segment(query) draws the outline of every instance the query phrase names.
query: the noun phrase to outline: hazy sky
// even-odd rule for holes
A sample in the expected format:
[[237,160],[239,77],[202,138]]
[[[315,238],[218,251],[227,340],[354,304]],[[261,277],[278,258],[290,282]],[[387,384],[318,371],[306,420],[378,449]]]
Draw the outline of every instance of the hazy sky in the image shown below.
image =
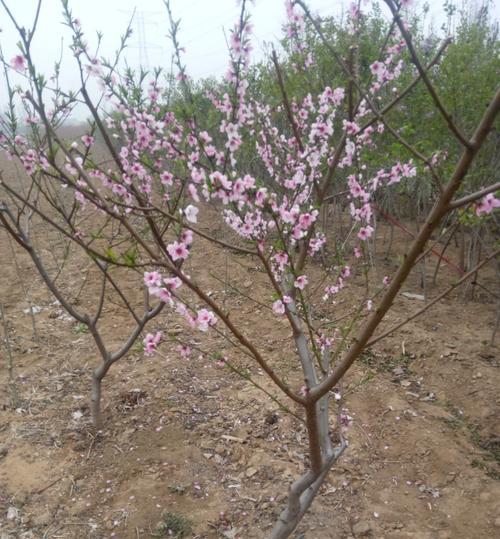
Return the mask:
[[[168,69],[170,65],[172,48],[167,35],[169,28],[167,13],[162,0],[69,0],[73,15],[81,20],[82,26],[90,45],[96,44],[96,31],[101,30],[104,35],[101,52],[106,58],[112,56],[126,27],[136,7],[132,26],[133,30],[125,56],[128,63],[132,68],[162,66]],[[184,56],[190,75],[196,78],[212,75],[218,76],[224,74],[228,66],[225,34],[238,18],[239,10],[236,0],[170,0],[174,17],[181,20],[179,39],[186,52]],[[42,9],[33,48],[38,70],[48,75],[52,74],[54,61],[60,57],[61,46],[66,48],[70,41],[69,29],[62,24],[61,0],[42,0]],[[263,42],[275,41],[279,38],[285,17],[283,0],[256,0],[253,6],[249,1],[255,30],[254,57],[262,57]],[[12,24],[0,5],[0,42],[6,59],[10,60],[18,51],[16,44],[19,40]],[[7,4],[22,25],[31,26],[37,4],[36,0],[6,0]],[[314,10],[322,14],[342,11],[342,3],[329,0],[311,0],[309,4]],[[65,86],[75,86],[74,59],[66,52],[63,58],[62,79]],[[5,104],[5,87],[1,81],[0,86],[0,104]]]
[[[96,30],[102,30],[104,34],[102,53],[108,57],[112,55],[135,7],[137,8],[133,26],[134,31],[126,56],[129,65],[136,68],[141,63],[144,67],[163,66],[169,68],[172,49],[167,38],[168,26],[166,11],[162,0],[69,0],[74,16],[80,19],[90,45],[95,44]],[[236,0],[171,0],[174,16],[181,19],[180,42],[186,49],[185,58],[190,76],[199,77],[223,74],[227,67],[227,51],[224,34],[237,19],[239,12]],[[34,43],[34,55],[40,71],[48,75],[52,72],[54,61],[59,57],[62,45],[65,49],[70,42],[68,29],[62,25],[61,0],[42,0],[41,18]],[[254,5],[250,4],[255,31],[254,46],[254,58],[262,58],[263,42],[276,41],[281,33],[281,27],[285,19],[283,0],[256,0]],[[2,7],[0,7],[0,43],[7,61],[19,52],[16,46],[18,38]],[[37,0],[5,0],[22,25],[29,27],[32,22]],[[322,15],[339,14],[350,4],[350,0],[308,0],[312,10]],[[63,63],[63,85],[76,87],[73,57],[66,53]],[[433,21],[442,21],[441,1],[429,0]],[[0,104],[5,105],[5,87],[0,74]],[[495,0],[494,9],[497,19],[500,18],[500,0]],[[423,4],[423,0],[417,0],[415,4]]]

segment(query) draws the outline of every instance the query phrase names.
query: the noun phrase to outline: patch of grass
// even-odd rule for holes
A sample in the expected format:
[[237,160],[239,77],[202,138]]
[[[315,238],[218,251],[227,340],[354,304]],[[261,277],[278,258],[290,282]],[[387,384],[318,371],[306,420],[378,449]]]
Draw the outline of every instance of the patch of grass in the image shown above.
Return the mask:
[[144,344],[142,340],[137,340],[134,344],[132,348],[133,351],[137,353],[144,353]]
[[489,467],[486,473],[489,477],[496,480],[500,480],[500,472],[496,469]]
[[449,427],[452,429],[457,430],[467,426],[464,420],[460,418],[455,417],[453,418],[443,418],[443,422]]
[[494,467],[490,466],[482,460],[478,459],[473,459],[471,462],[471,467],[482,470],[487,475],[491,478],[496,480],[500,480],[500,471]]
[[471,464],[472,467],[478,469],[485,470],[486,466],[484,462],[478,459],[473,459],[470,464]]
[[213,359],[215,361],[221,361],[224,357],[224,356],[220,351],[216,351],[211,354],[211,359]]
[[377,363],[377,359],[375,355],[369,350],[365,350],[362,354],[359,359],[360,362],[369,367],[373,368]]
[[172,395],[165,398],[165,404],[168,408],[169,407],[175,406],[179,404],[179,399],[176,395]]
[[444,404],[444,408],[454,416],[451,418],[443,418],[443,422],[449,427],[455,430],[458,430],[464,428],[470,428],[470,426],[467,422],[464,416],[462,411],[456,407],[449,401]]
[[500,438],[495,437],[484,439],[478,437],[478,445],[483,449],[488,452],[490,459],[494,461],[498,464],[500,464]]
[[77,323],[72,328],[74,333],[79,334],[84,334],[88,332],[88,327],[86,324],[82,323]]
[[474,444],[485,452],[483,460],[475,459],[471,462],[471,466],[481,469],[490,477],[497,480],[500,480],[500,438],[497,437],[483,438],[480,434],[476,425],[470,425],[469,428],[471,435],[471,439]]
[[404,370],[404,374],[410,374],[410,365],[415,356],[407,353],[396,356],[385,356],[379,357],[369,350],[365,350],[360,357],[360,362],[369,367],[374,369],[379,372],[391,372],[398,367],[400,367]]
[[168,490],[172,493],[181,495],[185,493],[186,489],[186,487],[182,485],[175,484],[168,486]]
[[482,437],[480,433],[477,425],[470,425],[469,428],[471,434],[471,438],[474,444],[484,450],[488,455],[488,459],[500,464],[500,438],[493,437],[491,438],[486,438]]
[[469,434],[471,442],[477,447],[481,449],[484,453],[480,458],[474,458],[470,463],[471,467],[481,470],[487,475],[493,479],[500,480],[500,437],[483,437],[480,432],[479,426],[468,421],[461,411],[449,401],[444,404],[444,408],[450,412],[454,417],[442,420],[450,427],[456,430],[465,429]]
[[176,539],[181,539],[187,537],[193,533],[192,524],[191,520],[183,515],[166,511],[161,514],[161,519],[158,523],[153,534],[153,537],[163,538],[164,537],[170,537]]

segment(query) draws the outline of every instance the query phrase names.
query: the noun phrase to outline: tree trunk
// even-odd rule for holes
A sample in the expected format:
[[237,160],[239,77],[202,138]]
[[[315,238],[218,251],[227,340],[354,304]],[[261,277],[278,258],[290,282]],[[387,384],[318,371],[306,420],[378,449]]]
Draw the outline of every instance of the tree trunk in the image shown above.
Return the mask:
[[90,404],[91,416],[93,425],[96,431],[102,430],[103,426],[101,411],[101,389],[102,381],[112,365],[118,358],[116,357],[113,358],[108,354],[106,358],[92,373],[92,380]]
[[343,452],[347,445],[343,444],[337,448],[325,461],[326,463],[318,474],[309,471],[298,479],[291,485],[287,505],[279,517],[268,539],[286,539],[291,535],[309,508],[317,492],[323,483],[332,465],[336,462]]
[[101,374],[101,368],[98,368],[93,371],[92,376],[91,396],[90,401],[90,408],[92,421],[95,431],[102,430],[103,426],[102,418],[101,413],[101,384],[103,376]]

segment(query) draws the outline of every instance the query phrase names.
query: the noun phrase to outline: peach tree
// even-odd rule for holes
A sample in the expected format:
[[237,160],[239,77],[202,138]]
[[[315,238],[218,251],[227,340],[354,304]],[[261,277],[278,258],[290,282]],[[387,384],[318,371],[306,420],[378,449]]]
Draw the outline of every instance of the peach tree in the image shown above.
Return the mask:
[[[192,81],[184,64],[180,30],[168,0],[163,0],[170,20],[170,35],[174,50],[174,76],[165,78],[159,68],[150,74],[120,68],[128,31],[114,60],[102,58],[89,46],[79,20],[74,17],[67,0],[62,1],[65,23],[72,32],[71,50],[79,70],[79,90],[70,93],[59,86],[58,69],[50,80],[36,70],[32,46],[40,5],[32,29],[21,28],[4,0],[0,0],[20,36],[20,52],[4,63],[7,80],[14,70],[22,83],[9,86],[10,108],[1,120],[0,145],[25,167],[27,189],[2,176],[1,224],[30,254],[38,270],[43,272],[21,223],[26,212],[38,217],[84,251],[103,273],[103,284],[112,266],[141,273],[147,302],[126,346],[135,340],[159,310],[167,311],[189,332],[222,334],[252,364],[257,365],[274,384],[273,400],[289,402],[302,411],[296,415],[308,434],[308,464],[306,472],[290,486],[288,502],[269,537],[275,539],[289,537],[309,507],[329,471],[348,445],[343,431],[350,418],[341,415],[341,380],[365,349],[397,328],[376,332],[413,268],[425,253],[432,235],[447,214],[467,205],[479,215],[489,215],[500,203],[494,194],[499,184],[485,185],[474,191],[467,188],[467,175],[500,110],[500,91],[493,95],[473,133],[463,132],[448,112],[432,80],[446,43],[429,63],[422,63],[404,19],[409,1],[384,0],[391,23],[385,40],[370,65],[371,80],[365,86],[357,76],[355,62],[345,61],[323,31],[322,24],[303,0],[285,1],[286,29],[294,64],[307,89],[307,69],[316,61],[304,38],[306,25],[321,39],[348,83],[345,88],[326,85],[318,92],[297,96],[286,91],[284,61],[274,50],[271,57],[279,103],[268,103],[252,90],[252,25],[245,0],[241,1],[240,16],[228,35],[229,65],[225,80],[204,95],[210,113],[198,111]],[[433,179],[435,195],[425,220],[394,273],[352,305],[344,332],[312,315],[319,304],[335,310],[336,298],[349,287],[355,268],[368,268],[364,261],[375,230],[373,201],[392,185],[418,178],[423,171]],[[302,376],[291,378],[274,364],[262,347],[202,282],[203,264],[193,254],[207,242],[215,249],[248,257],[264,273],[270,291],[265,311],[270,325],[285,319],[296,354],[286,360],[298,364]],[[407,141],[389,118],[389,112],[401,106],[416,85],[423,85],[429,97],[429,112],[438,116],[463,149],[449,177],[440,175],[437,155],[425,155]],[[320,217],[333,197],[346,197],[350,227],[336,248],[338,260],[317,278],[317,257],[328,245]],[[365,165],[383,132],[412,155],[410,160],[387,163],[375,172]],[[88,112],[88,131],[74,141],[65,140],[60,128],[78,105]],[[170,353],[171,343],[160,330],[144,334],[144,352],[151,356],[164,347]],[[227,231],[223,239],[202,229],[203,214],[210,209]],[[352,5],[346,27],[354,42],[364,15],[359,2]],[[99,382],[120,355],[104,356],[97,371]],[[19,130],[15,103],[23,108],[27,126]],[[192,350],[180,337],[179,352],[187,358]],[[97,318],[83,316],[93,333],[97,332]],[[413,76],[405,86],[399,80],[404,69]],[[78,319],[71,304],[62,305]],[[221,360],[238,371],[229,357]],[[411,57],[411,65],[404,64],[403,55]],[[106,159],[97,158],[104,148]]]

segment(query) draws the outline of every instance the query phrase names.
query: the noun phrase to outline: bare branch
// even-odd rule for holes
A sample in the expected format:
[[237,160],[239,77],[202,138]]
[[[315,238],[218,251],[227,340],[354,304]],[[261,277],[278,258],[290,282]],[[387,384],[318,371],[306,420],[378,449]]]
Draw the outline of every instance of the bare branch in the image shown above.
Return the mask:
[[479,191],[455,200],[451,202],[448,206],[448,210],[453,210],[474,202],[479,199],[489,194],[500,190],[500,183],[496,183]]
[[461,185],[471,166],[473,161],[500,111],[500,89],[499,89],[484,114],[476,130],[471,147],[465,148],[452,176],[438,200],[429,214],[424,224],[409,249],[404,260],[376,310],[370,317],[341,361],[328,378],[322,382],[310,392],[309,399],[315,401],[322,397],[326,392],[333,388],[362,352],[374,332],[391,306],[403,283],[406,279],[432,233],[448,210],[448,206],[452,198]]
[[423,307],[401,322],[393,326],[379,335],[370,340],[366,345],[366,348],[370,347],[410,322],[425,312],[436,303],[438,302],[471,277],[488,262],[500,254],[500,248],[487,257],[480,263],[478,264],[472,269],[461,277],[458,281],[437,296]]
[[391,12],[407,45],[410,55],[436,106],[445,120],[449,128],[462,145],[467,148],[471,148],[471,143],[454,122],[451,115],[446,109],[433,84],[427,74],[423,66],[413,45],[412,38],[400,16],[399,9],[393,0],[384,0]]
[[304,152],[304,148],[298,127],[297,125],[291,109],[289,100],[287,95],[279,62],[276,52],[273,47],[272,56],[272,60],[276,71],[278,82],[279,87],[283,98],[283,102],[290,125],[292,128],[296,141],[301,152]]

